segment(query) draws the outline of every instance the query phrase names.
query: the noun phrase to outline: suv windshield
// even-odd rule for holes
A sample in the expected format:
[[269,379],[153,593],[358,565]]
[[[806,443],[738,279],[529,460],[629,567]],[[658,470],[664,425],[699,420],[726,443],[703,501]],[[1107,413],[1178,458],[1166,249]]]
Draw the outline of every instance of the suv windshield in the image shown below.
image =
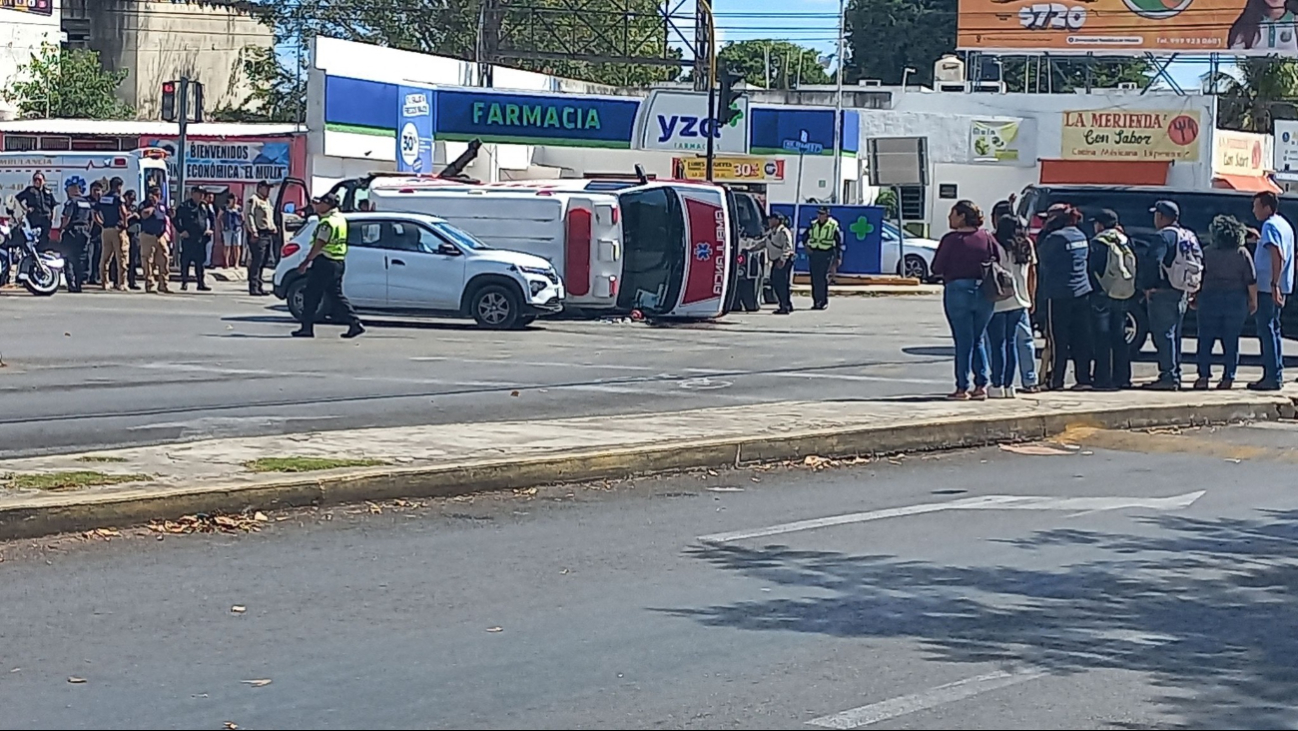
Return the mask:
[[445,238],[464,248],[472,250],[480,250],[492,248],[483,242],[477,239],[467,232],[455,227],[448,223],[444,222],[431,223],[431,228]]
[[679,202],[675,193],[668,188],[656,187],[620,195],[625,247],[623,283],[618,296],[618,307],[625,309],[639,309],[651,312],[671,311],[679,297],[684,275],[684,226]]

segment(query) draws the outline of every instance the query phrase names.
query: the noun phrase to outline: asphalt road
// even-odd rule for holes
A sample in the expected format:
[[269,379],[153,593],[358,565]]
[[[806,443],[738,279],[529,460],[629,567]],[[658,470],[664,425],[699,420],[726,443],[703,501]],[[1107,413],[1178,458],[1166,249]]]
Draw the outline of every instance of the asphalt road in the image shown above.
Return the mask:
[[1297,424],[1180,433],[1077,435],[1080,449],[1051,457],[987,450],[831,469],[739,472],[495,496],[412,507],[291,513],[254,535],[43,541],[0,546],[0,726],[7,728],[541,728],[922,728],[1295,728],[1293,690],[1298,679],[1298,494],[1292,488]]
[[719,324],[666,328],[598,322],[544,322],[524,332],[492,333],[461,322],[380,322],[356,342],[339,340],[340,328],[324,326],[312,342],[288,337],[295,325],[277,301],[239,296],[235,285],[225,285],[222,292],[169,296],[97,292],[40,299],[9,290],[0,297],[0,427],[0,457],[228,436],[260,435],[377,426],[541,418],[671,410],[795,399],[855,398],[949,391],[951,343],[938,296],[837,300],[827,313],[803,311],[782,319],[766,313],[733,316]]

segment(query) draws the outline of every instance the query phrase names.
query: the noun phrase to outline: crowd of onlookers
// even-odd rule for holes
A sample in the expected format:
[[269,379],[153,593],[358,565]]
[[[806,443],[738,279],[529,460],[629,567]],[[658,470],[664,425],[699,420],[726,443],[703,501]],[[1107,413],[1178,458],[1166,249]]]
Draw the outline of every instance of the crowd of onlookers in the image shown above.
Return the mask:
[[56,227],[59,232],[58,247],[65,257],[64,278],[69,292],[80,292],[85,284],[136,290],[142,287],[147,291],[170,292],[171,267],[179,267],[181,290],[188,289],[191,276],[198,290],[207,291],[206,269],[248,267],[249,294],[265,295],[262,273],[273,253],[274,228],[273,209],[269,199],[270,183],[260,182],[246,215],[237,197],[230,195],[224,206],[216,206],[214,193],[197,186],[191,189],[186,200],[173,209],[157,188],[150,188],[141,202],[134,190],[123,191],[123,180],[118,177],[88,184],[77,175],[64,180],[66,199],[61,208],[38,171],[29,186],[15,197],[29,226],[40,232],[40,248],[50,248],[50,233]]
[[[989,222],[973,202],[960,200],[951,208],[948,232],[935,253],[932,271],[944,280],[944,307],[955,345],[955,390],[950,397],[959,400],[1014,397],[1016,393],[1063,389],[1070,361],[1076,390],[1116,390],[1133,388],[1128,323],[1135,308],[1143,308],[1158,355],[1158,378],[1141,388],[1168,391],[1182,389],[1181,353],[1182,329],[1187,309],[1194,308],[1198,323],[1197,390],[1212,388],[1212,351],[1220,340],[1226,365],[1215,388],[1230,389],[1236,382],[1241,334],[1248,317],[1254,317],[1262,354],[1263,376],[1247,386],[1255,390],[1278,390],[1284,382],[1280,314],[1294,287],[1294,229],[1280,213],[1277,195],[1265,191],[1253,197],[1253,213],[1260,227],[1254,229],[1232,216],[1218,215],[1212,220],[1206,245],[1180,222],[1180,208],[1174,200],[1159,200],[1149,212],[1156,236],[1136,247],[1114,210],[1099,210],[1087,218],[1073,205],[1057,202],[1046,211],[1044,225],[1033,237],[1008,200],[995,204]],[[1041,307],[1045,344],[1038,369],[1033,320]]]

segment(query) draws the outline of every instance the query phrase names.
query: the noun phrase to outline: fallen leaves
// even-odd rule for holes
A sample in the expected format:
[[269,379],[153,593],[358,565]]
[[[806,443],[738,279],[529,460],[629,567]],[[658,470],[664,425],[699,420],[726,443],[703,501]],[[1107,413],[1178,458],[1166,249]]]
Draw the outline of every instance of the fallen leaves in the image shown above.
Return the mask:
[[538,494],[538,488],[534,487],[529,488],[522,488],[513,490],[514,494],[520,496],[534,496]]
[[[801,466],[815,471],[819,471],[830,468],[835,468],[865,464],[869,463],[871,459],[864,457],[857,457],[849,459],[841,459],[829,458],[816,455],[809,455],[802,460]],[[786,462],[784,466],[793,466],[792,462]]]
[[251,680],[243,680],[242,683],[251,687],[263,687],[272,683],[272,679],[253,679]]
[[66,680],[70,684],[84,684],[88,681],[84,678],[76,676],[71,676]]
[[259,512],[252,515],[244,514],[227,515],[202,513],[183,516],[175,520],[151,521],[147,527],[155,533],[172,534],[223,533],[257,532],[259,528],[258,523],[268,522],[267,515]]
[[82,536],[88,539],[94,539],[98,538],[106,541],[123,536],[119,530],[112,528],[97,528],[83,533]]

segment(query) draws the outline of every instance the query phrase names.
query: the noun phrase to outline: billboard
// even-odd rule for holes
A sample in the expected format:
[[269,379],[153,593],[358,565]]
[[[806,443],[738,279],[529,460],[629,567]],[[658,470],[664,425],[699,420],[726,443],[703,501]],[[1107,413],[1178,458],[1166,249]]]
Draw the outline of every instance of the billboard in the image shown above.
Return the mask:
[[1035,121],[1030,119],[975,119],[970,124],[969,159],[973,163],[1027,166],[1035,166],[1037,159],[1035,144]]
[[396,159],[398,172],[408,172],[418,174],[431,174],[434,163],[434,127],[433,92],[429,89],[401,86],[398,95],[399,109]]
[[1281,2],[1273,9],[1269,3],[1252,0],[1071,0],[1067,2],[1040,2],[1033,0],[958,0],[958,48],[994,52],[1034,52],[1117,55],[1228,52],[1237,55],[1272,55],[1298,56],[1298,17]]
[[1066,160],[1165,161],[1194,162],[1200,160],[1201,124],[1199,111],[1138,110],[1113,108],[1063,112],[1061,158]]
[[1270,135],[1224,130],[1214,130],[1212,169],[1214,175],[1228,175],[1254,177],[1264,176],[1273,164],[1273,154]]

